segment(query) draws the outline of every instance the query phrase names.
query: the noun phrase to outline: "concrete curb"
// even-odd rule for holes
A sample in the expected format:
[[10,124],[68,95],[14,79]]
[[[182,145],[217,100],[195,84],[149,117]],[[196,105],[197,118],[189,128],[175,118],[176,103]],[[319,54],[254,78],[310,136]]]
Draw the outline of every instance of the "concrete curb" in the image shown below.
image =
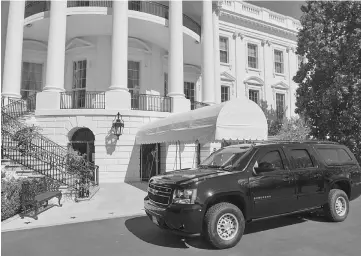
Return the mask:
[[65,225],[71,224],[75,224],[87,222],[97,221],[111,219],[117,218],[136,217],[142,217],[146,216],[145,212],[137,212],[139,213],[129,214],[125,214],[115,215],[108,217],[98,218],[87,220],[82,220],[68,221],[64,222],[45,225],[40,225],[33,227],[28,227],[9,229],[3,229],[2,228],[1,233],[16,231],[26,230],[40,228],[51,227]]

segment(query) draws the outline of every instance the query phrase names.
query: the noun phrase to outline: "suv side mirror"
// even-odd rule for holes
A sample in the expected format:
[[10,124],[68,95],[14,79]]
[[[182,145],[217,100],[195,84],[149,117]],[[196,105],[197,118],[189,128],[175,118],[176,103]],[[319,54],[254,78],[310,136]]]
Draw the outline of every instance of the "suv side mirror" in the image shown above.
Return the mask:
[[276,169],[274,165],[274,164],[269,163],[265,162],[261,163],[258,167],[254,167],[254,173],[255,175],[259,175],[260,173],[274,171]]

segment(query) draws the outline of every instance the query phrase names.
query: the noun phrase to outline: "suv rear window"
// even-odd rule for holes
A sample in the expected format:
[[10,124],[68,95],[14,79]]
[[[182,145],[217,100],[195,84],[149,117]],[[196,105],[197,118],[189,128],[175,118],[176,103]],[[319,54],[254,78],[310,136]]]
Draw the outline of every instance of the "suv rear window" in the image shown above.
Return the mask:
[[353,163],[353,161],[349,154],[348,155],[347,151],[341,148],[318,148],[316,149],[321,156],[325,161],[327,165],[340,165],[349,163]]

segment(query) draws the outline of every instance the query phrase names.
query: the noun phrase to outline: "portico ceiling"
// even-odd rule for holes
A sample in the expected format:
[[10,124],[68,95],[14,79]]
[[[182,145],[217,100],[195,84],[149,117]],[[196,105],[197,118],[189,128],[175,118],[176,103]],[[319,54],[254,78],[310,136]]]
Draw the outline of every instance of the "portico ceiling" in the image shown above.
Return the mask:
[[[87,36],[112,35],[112,16],[106,15],[87,14],[85,15],[73,15],[67,17],[67,29],[66,40],[68,41],[74,38]],[[146,20],[133,17],[129,17],[129,26],[128,33],[129,37],[139,38],[141,40],[155,44],[167,51],[169,47],[169,30],[167,26],[154,22],[150,22]],[[24,27],[24,39],[27,39],[41,41],[46,43],[48,39],[49,23],[49,18],[44,18],[33,22],[31,27]],[[184,33],[183,39],[184,49],[184,62],[195,65],[200,66],[201,60],[201,45],[197,43],[194,38]]]

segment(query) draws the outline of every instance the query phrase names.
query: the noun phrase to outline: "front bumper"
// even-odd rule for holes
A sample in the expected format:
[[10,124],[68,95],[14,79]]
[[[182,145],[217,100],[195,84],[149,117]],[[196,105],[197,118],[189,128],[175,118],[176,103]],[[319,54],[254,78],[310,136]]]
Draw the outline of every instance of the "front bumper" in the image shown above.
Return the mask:
[[201,205],[171,205],[167,207],[161,207],[150,201],[147,195],[144,200],[144,208],[146,213],[152,222],[159,226],[160,228],[168,230],[180,235],[189,236],[198,235],[202,233],[202,227],[203,213]]

